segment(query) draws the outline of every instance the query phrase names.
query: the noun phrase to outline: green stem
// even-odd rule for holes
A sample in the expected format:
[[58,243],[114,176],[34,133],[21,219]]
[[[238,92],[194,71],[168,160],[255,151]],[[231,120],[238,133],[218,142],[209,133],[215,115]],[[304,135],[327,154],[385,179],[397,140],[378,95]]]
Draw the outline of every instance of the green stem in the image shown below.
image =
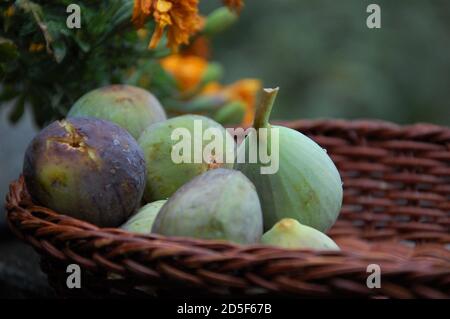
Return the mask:
[[256,108],[256,112],[253,127],[258,130],[260,128],[269,127],[269,120],[273,105],[277,95],[279,88],[267,88],[263,89],[261,93],[259,102]]

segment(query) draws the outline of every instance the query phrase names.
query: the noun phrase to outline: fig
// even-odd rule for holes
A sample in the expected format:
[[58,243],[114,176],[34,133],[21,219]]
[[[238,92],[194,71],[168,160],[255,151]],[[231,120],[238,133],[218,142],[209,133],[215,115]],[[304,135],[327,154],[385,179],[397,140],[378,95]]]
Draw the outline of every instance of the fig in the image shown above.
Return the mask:
[[261,237],[261,243],[268,245],[277,246],[284,248],[299,249],[326,250],[340,250],[337,244],[330,238],[328,236],[313,228],[305,225],[300,224],[296,219],[286,218],[277,223]]
[[166,200],[159,200],[145,205],[139,209],[137,213],[130,218],[126,223],[121,226],[122,229],[132,232],[146,234],[151,234],[152,226],[157,215],[162,207],[166,202]]
[[[293,218],[306,225],[324,232],[332,226],[338,217],[342,203],[343,194],[342,183],[338,170],[325,150],[308,137],[292,129],[281,126],[271,126],[268,122],[271,110],[279,89],[264,89],[255,115],[254,128],[248,135],[238,149],[235,168],[241,171],[254,183],[260,197],[264,218],[264,227],[266,231],[282,218]],[[259,157],[251,160],[252,144],[257,144],[258,154],[270,154],[272,159],[270,164],[266,158]]]
[[25,153],[23,172],[27,188],[33,199],[44,206],[63,214],[87,221],[102,227],[115,227],[121,224],[139,207],[145,184],[145,163],[142,151],[133,137],[125,130],[113,123],[100,119],[79,117],[54,122],[45,128],[32,140]]
[[243,174],[238,171],[228,169],[218,168],[196,177],[176,191],[163,207],[157,216],[153,225],[152,232],[168,236],[191,237],[196,238],[226,240],[237,243],[243,244],[258,243],[262,235],[262,214],[259,199],[254,186]]
[[[212,169],[221,167],[232,168],[234,160],[234,139],[220,124],[206,117],[197,115],[185,115],[172,118],[164,122],[154,124],[148,127],[142,134],[138,142],[143,151],[147,166],[147,174],[144,201],[149,202],[168,198],[179,188],[194,177]],[[209,145],[220,138],[223,142],[215,148],[211,148],[210,156],[207,151]],[[212,129],[216,134],[215,138],[210,138],[204,134],[208,129]],[[184,133],[179,137],[177,133]]]
[[166,115],[164,110],[160,103],[153,94],[141,88],[128,85],[110,85],[90,91],[77,100],[68,113],[68,117],[95,117],[113,122],[125,129],[136,139],[138,139],[143,130],[151,124],[166,120]]

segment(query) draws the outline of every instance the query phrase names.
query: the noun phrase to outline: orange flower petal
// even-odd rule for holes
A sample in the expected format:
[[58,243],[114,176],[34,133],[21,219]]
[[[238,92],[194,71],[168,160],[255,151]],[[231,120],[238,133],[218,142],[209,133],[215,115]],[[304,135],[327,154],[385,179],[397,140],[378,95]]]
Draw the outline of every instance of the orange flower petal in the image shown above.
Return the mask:
[[137,28],[141,28],[149,18],[151,14],[151,12],[152,0],[135,0],[133,10],[132,18],[132,22],[136,27]]
[[242,125],[246,126],[251,125],[254,119],[255,108],[257,95],[262,88],[262,84],[260,80],[254,79],[242,79],[230,85],[226,88],[227,94],[231,100],[236,100],[240,101],[244,103],[246,107],[246,111]]
[[168,27],[168,47],[176,50],[182,44],[187,44],[191,36],[200,30],[201,24],[201,19],[198,12],[198,6],[199,0],[135,0],[132,20],[136,27],[142,27],[145,22],[152,16],[156,23],[156,27],[149,46],[151,48],[155,48],[160,40],[166,26]]
[[159,12],[165,13],[169,12],[172,8],[172,6],[173,6],[171,2],[162,0],[158,0],[156,6],[156,10]]
[[163,68],[173,76],[177,82],[179,87],[182,92],[186,92],[195,88],[199,85],[206,69],[209,63],[204,59],[196,56],[187,56],[175,54],[161,60],[160,62]]
[[162,36],[164,31],[164,27],[160,26],[161,25],[156,25],[155,31],[153,32],[151,40],[149,44],[149,48],[151,49],[155,49],[157,46]]

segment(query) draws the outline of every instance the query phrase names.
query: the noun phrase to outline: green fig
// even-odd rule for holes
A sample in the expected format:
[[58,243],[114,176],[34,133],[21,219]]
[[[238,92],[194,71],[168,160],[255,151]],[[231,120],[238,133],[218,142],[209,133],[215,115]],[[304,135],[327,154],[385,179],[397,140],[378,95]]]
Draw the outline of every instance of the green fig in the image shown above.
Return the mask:
[[[197,115],[183,115],[149,126],[142,134],[138,142],[143,151],[147,166],[146,188],[144,194],[144,200],[148,202],[169,198],[176,190],[196,176],[212,169],[220,167],[232,168],[234,159],[234,139],[220,124],[206,117]],[[210,148],[213,152],[208,156],[207,147],[216,139],[210,138],[204,134],[209,129],[213,129],[223,142],[215,148]]]
[[[343,196],[342,182],[337,169],[325,150],[308,137],[292,129],[281,126],[271,126],[268,122],[271,110],[279,89],[265,89],[256,112],[254,128],[239,147],[235,168],[241,171],[254,183],[260,197],[264,216],[264,227],[266,231],[282,218],[293,218],[304,224],[325,232],[333,225],[339,215]],[[262,150],[268,151],[276,165],[270,163],[271,171],[267,173],[269,166],[262,161],[260,156],[252,162],[247,155],[251,149],[252,142],[256,140],[260,155]],[[268,132],[262,135],[261,132]]]
[[263,230],[262,214],[259,199],[254,186],[240,171],[219,168],[200,175],[181,187],[167,202],[162,208],[153,225],[152,232],[168,236],[193,237],[193,238],[226,240],[237,243],[248,244],[259,242]]
[[159,101],[149,92],[141,88],[128,85],[111,85],[90,91],[77,100],[68,113],[68,117],[93,117],[107,120],[115,123],[125,129],[136,139],[138,139],[143,130],[152,124],[166,120],[166,114]]
[[330,238],[328,236],[313,228],[305,225],[300,224],[296,219],[286,218],[277,223],[261,237],[261,243],[268,245],[278,246],[284,248],[301,249],[324,250],[340,250],[337,244]]
[[144,189],[145,179],[145,165],[143,153],[135,140],[127,131],[115,124],[104,120],[92,118],[71,118],[65,120],[55,121],[37,134],[28,147],[24,158],[23,173],[27,189],[35,201],[57,212],[87,221],[102,227],[116,227],[121,224],[139,207]]
[[146,234],[150,234],[155,219],[157,215],[162,207],[166,202],[166,200],[159,200],[145,205],[139,209],[137,213],[132,216],[126,223],[121,226],[122,229],[132,232]]

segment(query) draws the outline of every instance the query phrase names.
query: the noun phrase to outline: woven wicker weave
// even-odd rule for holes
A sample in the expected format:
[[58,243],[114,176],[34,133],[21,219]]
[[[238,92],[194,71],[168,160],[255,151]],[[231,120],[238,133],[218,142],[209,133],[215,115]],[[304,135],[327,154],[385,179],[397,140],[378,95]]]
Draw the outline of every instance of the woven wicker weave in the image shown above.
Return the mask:
[[[344,179],[344,206],[337,222],[329,233],[343,249],[339,252],[320,252],[287,250],[265,246],[239,246],[223,242],[138,235],[115,229],[101,229],[87,223],[57,213],[32,203],[21,179],[11,184],[6,204],[10,227],[17,235],[32,245],[42,255],[42,268],[48,275],[49,281],[60,295],[99,296],[122,295],[132,296],[155,295],[185,296],[202,295],[242,296],[263,295],[290,295],[302,297],[437,298],[450,298],[450,129],[433,125],[423,124],[402,127],[387,122],[326,120],[322,121],[299,121],[283,123],[310,136],[329,152]],[[66,266],[72,262],[82,267],[82,289],[71,289],[66,288]],[[369,264],[378,264],[381,268],[381,288],[369,289],[366,284]]]

